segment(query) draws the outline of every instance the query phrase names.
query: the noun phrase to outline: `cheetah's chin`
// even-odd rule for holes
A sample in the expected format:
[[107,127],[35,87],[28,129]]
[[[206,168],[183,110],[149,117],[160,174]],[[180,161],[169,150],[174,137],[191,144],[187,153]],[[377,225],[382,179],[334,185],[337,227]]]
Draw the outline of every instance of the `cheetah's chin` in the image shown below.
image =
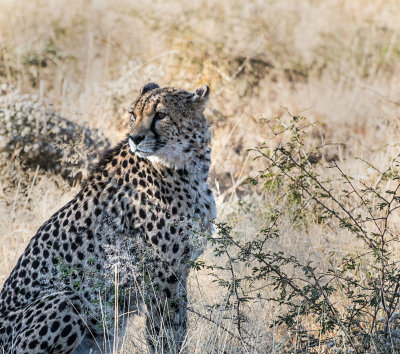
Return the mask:
[[140,150],[136,150],[136,155],[142,158],[146,158],[151,156],[152,154],[153,153],[145,152]]

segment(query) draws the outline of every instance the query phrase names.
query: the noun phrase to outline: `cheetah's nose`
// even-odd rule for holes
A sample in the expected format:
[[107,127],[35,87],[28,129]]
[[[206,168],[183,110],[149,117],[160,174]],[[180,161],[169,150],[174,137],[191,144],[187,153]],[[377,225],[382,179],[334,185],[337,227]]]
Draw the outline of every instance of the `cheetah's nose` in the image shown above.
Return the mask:
[[142,141],[143,141],[145,137],[142,135],[138,135],[134,136],[130,136],[130,139],[137,145]]

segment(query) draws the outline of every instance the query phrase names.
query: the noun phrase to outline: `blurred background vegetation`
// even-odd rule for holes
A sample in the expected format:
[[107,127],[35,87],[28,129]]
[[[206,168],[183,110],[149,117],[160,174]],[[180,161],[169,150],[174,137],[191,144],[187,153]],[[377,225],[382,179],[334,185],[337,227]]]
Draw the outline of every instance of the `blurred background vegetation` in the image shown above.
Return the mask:
[[[145,2],[122,0],[109,1],[17,0],[0,0],[0,284],[2,283],[37,228],[54,212],[75,194],[92,161],[103,148],[118,141],[126,134],[128,109],[142,85],[150,81],[191,90],[204,83],[209,84],[212,91],[210,103],[206,111],[213,135],[210,183],[216,193],[219,213],[218,221],[230,224],[239,241],[249,240],[274,221],[271,204],[280,211],[277,238],[269,239],[261,246],[294,257],[300,262],[312,262],[322,270],[330,269],[333,263],[362,248],[363,244],[344,225],[321,222],[317,212],[304,213],[309,204],[293,204],[290,184],[280,181],[281,194],[272,190],[275,172],[270,175],[267,183],[256,181],[272,165],[256,151],[248,150],[263,146],[272,150],[292,140],[292,117],[305,116],[311,125],[302,135],[302,149],[307,152],[307,160],[325,181],[339,181],[328,187],[340,194],[345,182],[327,167],[337,163],[345,175],[355,177],[357,186],[374,186],[379,174],[396,164],[393,159],[399,150],[400,86],[400,2],[396,0],[317,0],[181,1],[159,0]],[[221,310],[221,302],[227,305],[224,285],[213,276],[218,271],[198,265],[199,270],[192,272],[191,297],[192,314],[189,346],[193,352],[268,352],[315,350],[321,352],[355,350],[344,338],[342,344],[323,342],[324,336],[339,336],[340,328],[327,335],[315,319],[298,318],[296,331],[276,322],[283,308],[270,299],[276,290],[273,285],[264,289],[268,296],[241,306],[247,319],[247,329],[253,336],[237,333],[238,317]],[[132,327],[130,352],[143,350],[138,321]],[[321,340],[317,349],[304,349],[302,335],[311,331]],[[216,258],[211,247],[202,257],[203,263],[221,267],[228,260]],[[335,303],[346,304],[347,296],[337,288],[333,294]],[[246,267],[238,259],[238,271],[246,275]],[[395,235],[398,216],[394,215],[391,232]],[[394,258],[399,258],[398,247],[389,250]],[[277,124],[287,134],[277,134]],[[54,130],[60,124],[62,131]],[[203,326],[194,326],[200,320]],[[237,301],[231,309],[237,309]]]

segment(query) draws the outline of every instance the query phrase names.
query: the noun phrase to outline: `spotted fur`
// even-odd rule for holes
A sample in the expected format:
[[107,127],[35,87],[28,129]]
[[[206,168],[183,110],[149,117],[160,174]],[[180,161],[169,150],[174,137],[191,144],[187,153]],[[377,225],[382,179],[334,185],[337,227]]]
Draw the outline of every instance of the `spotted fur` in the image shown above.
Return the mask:
[[[146,315],[148,345],[152,351],[179,352],[186,335],[187,315],[186,305],[187,299],[186,286],[190,260],[194,259],[201,253],[206,236],[211,231],[216,212],[213,194],[207,184],[210,155],[209,143],[210,135],[203,111],[209,92],[208,87],[203,87],[192,93],[172,88],[160,88],[155,84],[147,84],[131,108],[131,125],[128,137],[106,153],[83,184],[79,193],[40,227],[6,281],[0,294],[0,347],[7,353],[96,353],[111,352],[115,336],[122,336],[129,315],[143,309]],[[114,322],[118,310],[118,327]]]

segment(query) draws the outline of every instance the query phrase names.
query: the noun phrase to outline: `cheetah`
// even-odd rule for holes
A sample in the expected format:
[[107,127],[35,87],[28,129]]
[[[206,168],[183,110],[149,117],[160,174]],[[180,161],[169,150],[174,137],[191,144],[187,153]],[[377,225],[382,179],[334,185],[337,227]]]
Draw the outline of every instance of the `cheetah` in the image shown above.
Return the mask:
[[208,236],[212,233],[216,210],[214,196],[207,183],[210,163],[210,131],[204,115],[204,109],[209,98],[210,88],[205,85],[192,92],[169,87],[160,88],[156,83],[148,83],[141,90],[130,110],[129,132],[124,140],[104,154],[82,185],[78,194],[39,228],[6,281],[0,294],[0,347],[7,353],[108,353],[120,350],[128,317],[135,313],[144,313],[146,317],[146,337],[150,352],[178,352],[185,349],[184,344],[187,333],[187,280],[191,262],[201,254]]

